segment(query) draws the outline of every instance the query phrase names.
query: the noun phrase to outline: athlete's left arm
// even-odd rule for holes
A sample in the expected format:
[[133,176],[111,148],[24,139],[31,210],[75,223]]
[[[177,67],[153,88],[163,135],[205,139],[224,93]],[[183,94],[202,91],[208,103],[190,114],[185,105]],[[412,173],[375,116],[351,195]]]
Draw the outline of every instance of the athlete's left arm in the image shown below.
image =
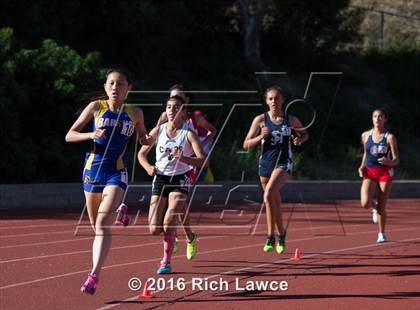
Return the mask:
[[211,141],[216,134],[217,133],[217,129],[209,122],[203,117],[199,115],[194,115],[195,118],[198,126],[202,127],[207,130],[207,134],[206,138],[202,143],[203,147],[204,146]]
[[140,144],[145,145],[152,145],[154,142],[154,138],[153,140],[152,136],[147,135],[147,132],[144,123],[144,117],[143,112],[140,108],[136,108],[134,109],[135,121],[135,129],[138,135]]
[[289,116],[289,120],[291,127],[295,128],[296,136],[293,136],[293,144],[296,145],[301,145],[301,144],[306,142],[309,138],[309,133],[304,129],[297,129],[296,131],[296,128],[303,128],[303,126],[299,119],[297,117],[290,115]]
[[188,131],[187,136],[187,138],[192,147],[193,150],[196,157],[192,157],[184,156],[181,151],[177,154],[173,154],[176,155],[174,156],[179,158],[179,160],[189,165],[196,166],[194,167],[208,166],[208,161],[202,147],[200,142],[197,136],[194,132],[190,131]]
[[396,137],[392,134],[389,134],[387,138],[387,142],[390,147],[391,151],[391,159],[387,159],[386,157],[383,157],[379,159],[378,160],[379,163],[385,166],[389,166],[394,167],[398,165],[399,163],[399,154],[397,145],[397,141]]

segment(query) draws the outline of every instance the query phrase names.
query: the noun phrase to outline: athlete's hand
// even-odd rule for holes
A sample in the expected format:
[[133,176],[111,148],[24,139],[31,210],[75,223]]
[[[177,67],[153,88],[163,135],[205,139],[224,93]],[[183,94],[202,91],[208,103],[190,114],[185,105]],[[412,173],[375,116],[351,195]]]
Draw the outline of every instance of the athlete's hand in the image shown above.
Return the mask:
[[365,168],[363,167],[359,167],[358,172],[360,178],[363,178],[365,170]]
[[300,146],[303,142],[303,138],[300,136],[293,136],[292,134],[292,140],[294,145],[296,146]]
[[263,125],[261,128],[261,133],[259,134],[263,137],[261,138],[264,139],[269,136],[270,133],[269,128]]
[[156,167],[154,166],[149,165],[146,169],[146,173],[147,172],[149,176],[155,176],[156,174]]
[[94,140],[106,139],[106,137],[105,133],[106,129],[96,129],[95,131],[91,133],[91,139]]
[[178,149],[174,149],[172,153],[174,159],[181,161],[183,161],[184,155],[183,157],[182,151]]
[[387,157],[382,157],[378,159],[378,163],[385,166],[386,165],[390,162],[385,158]]
[[153,136],[146,134],[145,136],[140,138],[139,140],[140,144],[145,145],[152,145],[155,141],[153,137]]

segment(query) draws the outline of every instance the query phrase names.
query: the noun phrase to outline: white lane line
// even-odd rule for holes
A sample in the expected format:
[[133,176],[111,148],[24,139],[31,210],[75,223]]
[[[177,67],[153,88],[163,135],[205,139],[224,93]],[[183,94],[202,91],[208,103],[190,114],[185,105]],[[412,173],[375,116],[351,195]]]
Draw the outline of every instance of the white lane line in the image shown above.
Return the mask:
[[21,225],[17,226],[0,227],[0,230],[5,230],[18,229],[35,228],[51,227],[68,226],[74,226],[74,222],[73,224],[65,223],[67,224],[61,223],[61,224],[37,225],[19,226]]
[[[405,242],[416,241],[420,240],[420,238],[412,238],[410,239],[406,239],[402,240],[376,244],[370,244],[359,246],[333,250],[320,253],[313,254],[307,255],[303,255],[302,258],[310,258],[320,256],[327,254],[337,253],[342,252],[361,249],[388,245],[393,244],[399,242]],[[251,269],[264,267],[279,263],[287,262],[293,260],[290,258],[288,259],[283,259],[268,263],[258,264],[251,266],[240,268],[234,269],[232,270],[214,274],[206,277],[206,279],[210,279],[218,277],[222,275],[228,275],[228,274],[242,271]],[[118,304],[113,304],[98,308],[95,310],[105,310],[124,305],[125,302],[133,301],[138,299],[138,293],[137,295],[129,298],[125,299]],[[156,294],[165,290],[156,290],[158,291],[151,292],[151,294]],[[191,284],[193,281],[189,281],[184,284]],[[166,303],[163,300],[162,303]]]
[[1,235],[0,238],[10,238],[19,237],[36,236],[36,235],[57,234],[72,233],[75,231],[73,230],[68,230],[66,231],[54,231],[38,233],[19,234],[15,235]]
[[[46,277],[29,281],[21,282],[8,285],[0,287],[0,290],[36,283],[45,281],[79,274],[83,274],[91,270],[84,270]],[[247,248],[257,247],[261,246],[261,242],[256,244],[253,244],[244,246],[232,247],[212,250],[206,251],[200,251],[200,255],[204,254],[208,254],[229,251],[237,250],[241,250]],[[127,266],[150,262],[156,261],[160,259],[159,256],[158,258],[154,258],[140,261],[124,263],[120,264],[116,264],[103,267],[103,270],[114,268]],[[293,242],[313,240],[330,238],[337,237],[335,236],[323,236],[319,237],[314,237],[292,240],[289,241],[289,243]],[[372,231],[360,232],[357,233],[347,234],[347,236],[365,234],[377,232],[377,229]],[[172,257],[173,259],[180,258],[184,258],[184,255],[177,255]],[[406,229],[396,230],[387,230],[390,231],[412,230],[417,228]],[[207,237],[207,239],[214,238],[218,238],[216,237]],[[395,242],[388,242],[385,244],[391,244]],[[322,253],[318,254],[313,255],[321,255]]]
[[29,246],[33,247],[34,246],[45,245],[61,243],[72,242],[87,240],[91,240],[93,236],[92,237],[84,238],[78,238],[68,239],[53,241],[42,242],[34,243],[30,243],[22,244],[7,246],[0,247],[0,249],[7,249],[19,247],[24,247]]
[[[0,234],[0,238],[6,238],[23,237],[41,235],[60,234],[67,233],[71,232],[72,234],[70,235],[74,235],[74,230],[67,230],[65,231],[52,231],[36,233],[19,234],[1,235]],[[145,225],[129,227],[124,227],[112,226],[114,225],[110,226],[116,231],[121,230],[130,230],[147,227]],[[92,233],[92,229],[90,225],[82,225],[83,228],[88,230],[89,233]],[[84,233],[85,232],[81,232],[79,235]]]
[[[1,218],[0,227],[6,228],[4,227],[12,227],[16,224],[23,223],[27,224],[26,223],[40,222],[49,221],[49,219],[28,219],[30,218],[23,220],[18,220],[3,218],[2,220]],[[10,225],[1,225],[5,223],[12,224]]]
[[[62,253],[51,254],[39,256],[35,256],[19,258],[0,261],[0,264],[5,263],[9,263],[36,259],[40,259],[60,256],[78,254],[87,253],[91,253],[91,250],[80,250],[82,251],[78,251]],[[131,248],[136,247],[140,247],[148,245],[157,245],[162,243],[158,242],[156,243],[140,244],[117,247],[112,248],[109,250],[120,249]],[[333,228],[336,226],[332,226],[328,225],[329,226],[322,226],[315,229],[322,229]],[[301,228],[297,229],[292,230],[295,231],[305,231],[308,229],[306,228]],[[93,236],[88,238],[78,239],[76,240],[92,240]],[[360,226],[366,224],[358,224],[356,225],[349,225],[348,227]],[[200,237],[200,241],[202,239],[208,239],[208,237]],[[49,243],[60,243],[60,241],[53,241]],[[219,236],[215,236],[218,237],[225,237],[221,235]],[[28,245],[32,246],[35,244],[29,244]],[[6,248],[8,247],[1,247],[1,249]],[[15,246],[10,246],[13,247],[17,247]]]

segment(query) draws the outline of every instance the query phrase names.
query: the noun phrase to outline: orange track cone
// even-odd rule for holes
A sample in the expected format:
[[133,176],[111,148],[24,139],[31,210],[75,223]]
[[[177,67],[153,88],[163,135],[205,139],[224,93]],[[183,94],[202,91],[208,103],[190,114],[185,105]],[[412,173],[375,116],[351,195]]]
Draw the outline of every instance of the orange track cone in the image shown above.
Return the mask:
[[139,295],[139,298],[151,298],[152,296],[149,289],[149,282],[147,281],[146,280],[145,285],[143,291],[141,295]]
[[299,260],[301,259],[300,255],[300,251],[299,248],[296,248],[294,257],[290,258],[293,260]]

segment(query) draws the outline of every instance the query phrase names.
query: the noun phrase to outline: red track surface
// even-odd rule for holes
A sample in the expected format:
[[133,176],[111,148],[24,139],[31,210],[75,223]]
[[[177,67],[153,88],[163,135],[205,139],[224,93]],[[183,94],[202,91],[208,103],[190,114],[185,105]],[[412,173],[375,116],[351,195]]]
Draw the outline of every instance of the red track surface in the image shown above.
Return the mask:
[[[170,290],[168,281],[166,290],[153,292],[153,298],[138,300],[138,293],[128,289],[128,280],[134,276],[144,282],[149,277],[159,278],[154,272],[162,253],[161,237],[148,236],[139,225],[112,228],[115,235],[110,253],[106,262],[96,294],[92,296],[82,294],[79,289],[91,267],[91,234],[88,227],[81,227],[74,236],[79,214],[63,214],[59,217],[26,215],[22,211],[18,217],[10,213],[5,213],[0,222],[0,309],[157,309],[270,309],[420,309],[420,200],[391,200],[388,206],[389,219],[387,229],[388,243],[376,245],[377,225],[370,224],[370,212],[361,209],[356,201],[339,202],[338,206],[345,230],[345,236],[333,204],[297,204],[289,228],[286,253],[279,255],[275,253],[263,253],[262,248],[265,238],[265,218],[263,214],[259,221],[254,235],[249,234],[249,227],[229,226],[220,226],[220,212],[202,213],[202,224],[195,229],[199,232],[198,254],[191,263],[185,259],[185,244],[180,241],[180,251],[172,259],[174,274],[159,277],[168,280],[185,279],[186,290]],[[251,291],[238,291],[235,286],[236,278],[242,288],[249,281],[288,281],[288,291],[255,290]],[[191,278],[206,278],[210,281],[228,280],[228,290],[192,290]],[[239,216],[235,215],[231,218],[233,222],[252,217],[252,213],[246,212]],[[298,261],[290,260],[297,246],[301,251],[302,259]],[[286,223],[293,204],[284,204],[284,219]],[[199,217],[198,213],[192,212],[195,218]]]

